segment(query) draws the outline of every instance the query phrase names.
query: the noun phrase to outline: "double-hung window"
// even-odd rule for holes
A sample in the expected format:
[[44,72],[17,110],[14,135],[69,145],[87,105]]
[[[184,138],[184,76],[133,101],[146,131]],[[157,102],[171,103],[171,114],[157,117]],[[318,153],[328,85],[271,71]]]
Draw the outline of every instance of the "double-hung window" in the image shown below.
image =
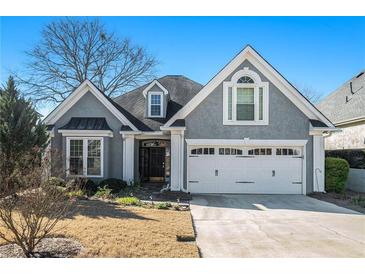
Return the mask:
[[149,101],[148,99],[149,104],[148,109],[148,116],[151,117],[162,117],[163,115],[163,110],[162,106],[163,106],[162,94],[164,93],[160,92],[157,92],[151,91],[147,94],[149,94]]
[[71,176],[96,177],[103,177],[103,138],[95,137],[67,137],[66,141],[67,145],[66,151],[67,153],[67,160],[66,164],[67,168],[67,174]]
[[259,76],[255,72],[244,69],[233,75],[230,82],[223,82],[223,124],[228,125],[268,125],[268,114],[269,110],[268,103],[268,82],[262,82]]

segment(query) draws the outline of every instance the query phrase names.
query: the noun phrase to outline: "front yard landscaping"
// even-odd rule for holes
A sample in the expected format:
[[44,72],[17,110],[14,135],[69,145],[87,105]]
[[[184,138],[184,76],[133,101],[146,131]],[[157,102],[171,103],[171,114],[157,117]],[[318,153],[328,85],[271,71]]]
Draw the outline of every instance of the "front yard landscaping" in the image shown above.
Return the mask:
[[[99,200],[77,200],[75,213],[70,215],[66,218],[57,224],[54,236],[71,238],[82,244],[83,248],[78,257],[182,257],[199,257],[198,249],[194,241],[177,241],[182,238],[195,239],[191,218],[190,211],[164,210],[149,208],[130,206],[126,206]],[[6,244],[0,240],[0,245]]]
[[326,193],[313,193],[308,196],[321,200],[338,205],[339,206],[347,208],[356,211],[360,212],[365,214],[365,193],[363,193],[355,192],[350,190],[346,190],[341,193],[330,192]]

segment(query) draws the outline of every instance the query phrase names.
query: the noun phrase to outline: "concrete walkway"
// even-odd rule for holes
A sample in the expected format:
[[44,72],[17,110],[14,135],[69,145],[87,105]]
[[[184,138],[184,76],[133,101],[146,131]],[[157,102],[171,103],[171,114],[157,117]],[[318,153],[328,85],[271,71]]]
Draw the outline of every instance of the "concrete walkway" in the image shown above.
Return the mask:
[[197,236],[197,243],[203,257],[365,257],[365,215],[338,206],[301,195],[194,195],[191,206],[191,211]]

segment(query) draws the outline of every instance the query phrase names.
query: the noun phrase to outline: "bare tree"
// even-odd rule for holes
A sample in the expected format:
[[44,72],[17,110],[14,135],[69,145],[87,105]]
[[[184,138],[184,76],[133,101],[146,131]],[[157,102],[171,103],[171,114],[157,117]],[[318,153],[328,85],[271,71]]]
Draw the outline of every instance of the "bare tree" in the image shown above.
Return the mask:
[[306,86],[296,85],[295,85],[297,89],[301,92],[301,94],[309,100],[312,104],[318,103],[321,98],[321,96],[314,88]]
[[25,86],[28,91],[25,95],[36,101],[57,103],[63,100],[82,82],[86,79],[90,80],[102,91],[109,96],[116,96],[131,88],[149,80],[153,77],[153,70],[157,62],[154,57],[148,55],[144,48],[133,45],[129,39],[121,39],[111,32],[107,32],[103,24],[96,20],[67,18],[52,22],[43,28],[41,41],[31,51],[27,52],[31,62],[26,64],[26,74],[30,77],[17,77],[18,81]]
[[[12,174],[11,180],[18,180],[17,188],[8,188],[2,191],[0,197],[0,238],[11,244],[15,244],[19,246],[27,257],[37,257],[40,253],[35,253],[35,249],[42,239],[50,235],[54,230],[57,223],[64,218],[71,208],[72,202],[61,189],[49,183],[50,179],[48,172],[49,161],[46,156],[40,163],[33,163],[32,168],[24,167],[19,169]],[[1,176],[0,181],[8,180],[11,178]],[[27,162],[30,158],[34,162],[34,156],[23,159]],[[4,185],[10,185],[5,183]]]

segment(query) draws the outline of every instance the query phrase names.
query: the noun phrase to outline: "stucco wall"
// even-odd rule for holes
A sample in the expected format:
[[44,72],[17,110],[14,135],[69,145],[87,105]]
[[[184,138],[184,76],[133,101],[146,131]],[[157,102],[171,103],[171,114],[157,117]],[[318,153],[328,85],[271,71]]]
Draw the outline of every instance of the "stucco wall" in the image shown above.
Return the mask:
[[358,149],[365,148],[365,121],[360,123],[352,124],[345,126],[338,126],[343,132],[333,132],[330,136],[325,138],[325,150],[348,149]]
[[[186,124],[186,130],[185,135],[187,139],[241,139],[245,138],[256,139],[295,139],[308,140],[306,148],[307,181],[306,188],[308,193],[313,192],[313,157],[312,136],[309,135],[309,119],[283,94],[259,71],[249,62],[246,60],[224,81],[229,81],[235,72],[246,67],[258,73],[263,81],[269,82],[269,125],[263,126],[239,126],[223,125],[223,85],[222,83],[199,105],[185,118]],[[187,160],[185,156],[184,175],[185,173],[184,184],[186,188],[186,164]],[[186,150],[186,142],[185,144],[185,152]]]
[[55,149],[61,152],[63,160],[62,160],[64,171],[66,168],[66,138],[61,135],[58,131],[58,128],[67,124],[72,117],[104,117],[113,132],[114,137],[103,137],[104,141],[104,177],[106,178],[113,177],[123,179],[123,170],[122,166],[123,154],[123,144],[121,135],[119,133],[122,124],[92,93],[88,92],[76,103],[59,119],[55,125],[55,136],[52,141],[52,149]]

